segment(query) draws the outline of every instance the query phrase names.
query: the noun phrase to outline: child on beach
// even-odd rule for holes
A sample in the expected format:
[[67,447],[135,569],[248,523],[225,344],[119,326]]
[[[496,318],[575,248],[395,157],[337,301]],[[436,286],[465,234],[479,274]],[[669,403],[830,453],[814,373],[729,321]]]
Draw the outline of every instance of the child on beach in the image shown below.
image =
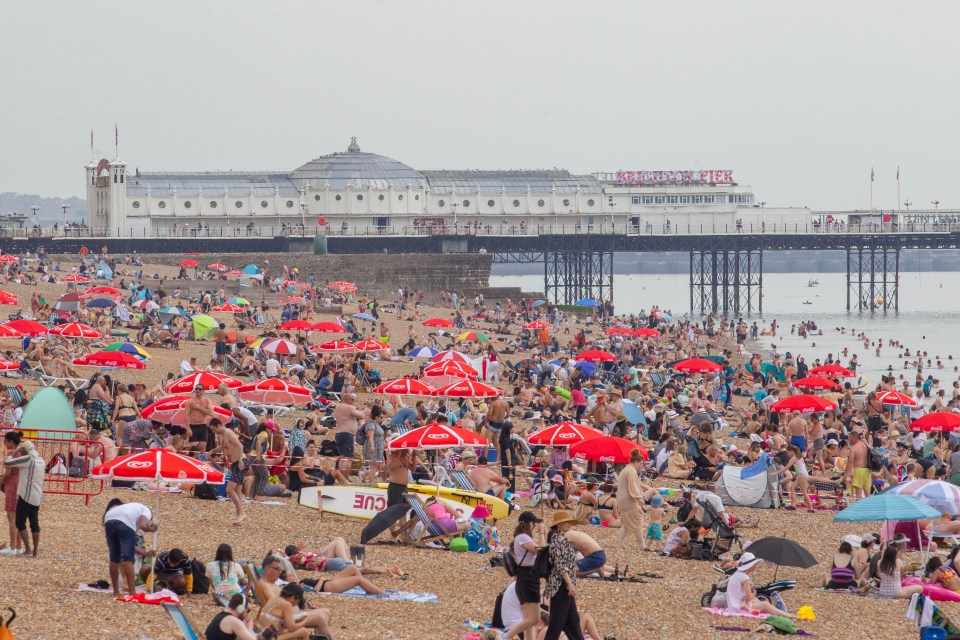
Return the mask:
[[647,515],[649,520],[646,536],[646,542],[644,550],[661,551],[663,547],[663,534],[662,525],[665,515],[664,502],[662,498],[659,494],[655,494],[650,501],[650,507],[647,511]]

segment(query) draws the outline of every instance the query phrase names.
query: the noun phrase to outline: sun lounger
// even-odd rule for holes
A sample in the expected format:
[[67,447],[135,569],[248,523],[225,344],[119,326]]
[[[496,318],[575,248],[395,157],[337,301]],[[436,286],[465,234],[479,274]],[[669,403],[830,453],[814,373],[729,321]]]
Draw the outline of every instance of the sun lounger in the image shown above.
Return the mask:
[[475,492],[477,491],[476,487],[472,481],[467,475],[466,472],[457,470],[452,470],[449,475],[453,482],[455,483],[456,487],[462,490]]
[[86,378],[64,377],[58,377],[48,374],[41,368],[41,373],[39,377],[39,380],[42,386],[54,386],[61,383],[65,383],[68,385],[75,391],[82,389],[88,386],[90,381]]
[[260,415],[265,415],[269,410],[273,411],[275,417],[279,418],[285,415],[291,411],[293,407],[282,405],[276,405],[251,402],[244,402],[243,405],[245,407],[255,414]]
[[[406,493],[405,498],[413,511],[410,519],[399,529],[398,534],[405,540],[404,544],[416,546],[423,546],[431,542],[439,542],[445,548],[449,547],[450,536],[439,523],[433,513],[429,511],[418,495]],[[424,525],[421,534],[414,539],[410,534],[418,521]]]

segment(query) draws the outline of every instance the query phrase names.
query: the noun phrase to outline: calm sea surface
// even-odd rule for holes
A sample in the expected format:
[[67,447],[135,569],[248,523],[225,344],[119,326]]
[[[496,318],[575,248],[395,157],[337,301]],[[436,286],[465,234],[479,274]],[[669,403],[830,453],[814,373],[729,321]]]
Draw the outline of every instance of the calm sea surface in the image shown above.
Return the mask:
[[[747,320],[767,329],[775,318],[779,326],[776,338],[761,338],[759,343],[766,348],[775,340],[779,353],[804,354],[808,363],[829,353],[837,354],[846,346],[850,355],[857,354],[861,371],[873,383],[891,366],[897,375],[904,373],[912,382],[916,369],[904,369],[905,357],[900,357],[903,349],[884,346],[878,358],[873,345],[868,349],[851,337],[851,331],[864,332],[872,340],[898,340],[913,353],[926,350],[933,366],[924,368],[941,381],[940,387],[949,387],[959,374],[955,370],[960,361],[960,272],[914,273],[900,273],[900,311],[883,313],[846,312],[846,275],[842,273],[824,274],[764,274],[763,315],[755,314]],[[690,311],[689,275],[626,275],[616,274],[614,278],[614,299],[617,313],[637,313],[654,305],[670,310],[676,318]],[[543,291],[543,277],[538,275],[490,277],[491,286],[518,286],[527,291]],[[825,335],[802,339],[791,333],[791,325],[813,320]],[[938,372],[936,363],[938,356],[945,368]],[[809,280],[818,280],[820,285],[808,287]]]

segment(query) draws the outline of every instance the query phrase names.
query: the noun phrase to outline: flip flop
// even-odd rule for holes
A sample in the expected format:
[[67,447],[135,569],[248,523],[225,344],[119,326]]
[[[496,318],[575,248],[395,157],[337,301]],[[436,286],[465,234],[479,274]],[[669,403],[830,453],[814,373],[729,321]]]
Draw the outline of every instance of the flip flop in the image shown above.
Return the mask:
[[401,580],[408,581],[412,579],[412,576],[408,573],[404,573],[399,577]]

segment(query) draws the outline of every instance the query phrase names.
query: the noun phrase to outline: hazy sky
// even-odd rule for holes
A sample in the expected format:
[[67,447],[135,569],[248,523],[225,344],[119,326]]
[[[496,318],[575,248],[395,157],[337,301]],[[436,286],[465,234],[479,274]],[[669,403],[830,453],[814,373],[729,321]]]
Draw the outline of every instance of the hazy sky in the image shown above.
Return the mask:
[[358,136],[362,149],[393,157],[417,168],[566,168],[574,172],[626,169],[729,169],[769,204],[837,208],[868,207],[871,165],[876,168],[875,205],[896,207],[896,168],[901,167],[901,199],[960,207],[956,162],[960,2],[861,2],[752,2],[380,1],[166,1],[160,2],[4,2],[0,12],[0,57],[3,93],[0,103],[0,190],[55,196],[84,195],[83,166],[90,159],[89,131],[94,128],[97,156],[113,157],[114,122],[119,125],[121,157],[142,170],[290,170],[319,155],[346,149],[350,136]]

